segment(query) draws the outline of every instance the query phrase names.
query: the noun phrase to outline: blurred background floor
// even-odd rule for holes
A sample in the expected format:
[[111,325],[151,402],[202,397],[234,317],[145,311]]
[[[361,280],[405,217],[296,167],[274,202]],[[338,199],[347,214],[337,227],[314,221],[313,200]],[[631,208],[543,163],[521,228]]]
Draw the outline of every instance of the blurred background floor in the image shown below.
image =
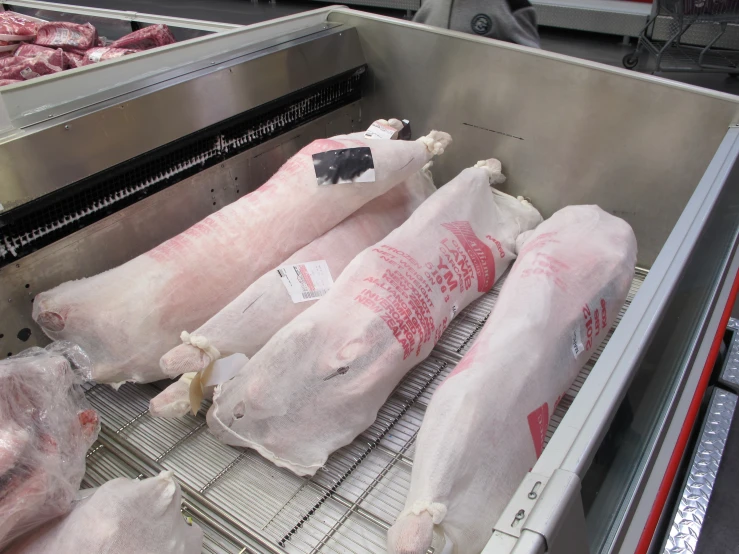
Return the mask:
[[[262,0],[258,2],[253,0],[209,0],[205,2],[198,0],[67,0],[67,3],[110,9],[126,10],[180,17],[243,24],[250,24],[328,5],[317,2],[305,1]],[[624,56],[635,49],[636,40],[632,39],[629,45],[623,44],[623,37],[542,27],[540,31],[542,49],[619,67]],[[728,93],[739,94],[739,79],[731,78],[724,74],[666,73],[660,76]],[[371,9],[367,11],[395,17],[405,17],[405,11],[376,9]],[[636,70],[651,72],[648,61],[642,61]]]

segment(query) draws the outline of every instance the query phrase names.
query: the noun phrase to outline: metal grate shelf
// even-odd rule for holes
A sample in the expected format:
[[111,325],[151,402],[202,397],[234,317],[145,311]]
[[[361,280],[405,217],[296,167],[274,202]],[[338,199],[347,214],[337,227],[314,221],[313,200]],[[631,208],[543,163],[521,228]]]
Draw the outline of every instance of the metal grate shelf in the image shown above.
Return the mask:
[[[203,413],[174,420],[156,419],[148,414],[149,400],[160,391],[152,385],[124,385],[117,392],[104,385],[94,385],[86,392],[89,399],[102,416],[103,426],[100,441],[90,450],[84,486],[96,486],[117,476],[132,477],[153,475],[163,469],[173,470],[183,487],[183,510],[202,526],[206,535],[204,552],[287,552],[293,554],[385,552],[385,533],[403,508],[409,486],[416,437],[431,395],[467,351],[491,312],[505,277],[493,289],[462,312],[451,324],[430,356],[408,373],[382,408],[374,424],[350,444],[336,452],[312,479],[301,478],[262,459],[256,452],[223,445],[209,433]],[[612,334],[588,362],[553,414],[546,438],[548,442]],[[626,303],[618,317],[618,323],[647,274],[638,269]]]

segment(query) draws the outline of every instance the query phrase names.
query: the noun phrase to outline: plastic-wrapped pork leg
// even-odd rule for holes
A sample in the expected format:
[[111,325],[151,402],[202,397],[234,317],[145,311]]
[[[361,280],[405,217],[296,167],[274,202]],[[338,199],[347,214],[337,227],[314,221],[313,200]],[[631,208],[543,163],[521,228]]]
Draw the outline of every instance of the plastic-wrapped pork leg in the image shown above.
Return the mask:
[[374,422],[377,412],[408,369],[427,357],[449,323],[464,307],[490,289],[514,258],[515,242],[520,233],[533,228],[542,220],[538,212],[528,203],[491,189],[490,184],[503,181],[498,160],[489,160],[464,171],[423,203],[401,227],[357,256],[344,271],[327,295],[284,327],[246,364],[235,378],[216,388],[213,407],[208,414],[208,425],[223,442],[255,448],[268,459],[299,474],[313,475],[333,451],[347,444]]
[[200,554],[202,547],[203,533],[197,525],[188,526],[181,513],[181,491],[171,472],[167,471],[157,476],[140,481],[120,478],[109,481],[94,491],[92,495],[80,501],[68,515],[27,534],[12,545],[6,554],[74,554],[119,552],[129,554]]
[[[85,471],[85,454],[97,436],[99,426],[96,412],[90,409],[78,384],[79,379],[63,355],[38,348],[33,348],[0,362],[0,550],[20,534],[68,512]],[[64,345],[57,345],[61,353]]]
[[[171,385],[151,401],[151,413],[156,417],[181,417],[191,410],[190,384],[194,376],[190,373],[203,371],[218,357],[239,353],[251,357],[282,327],[310,306],[312,302],[294,302],[275,268],[252,284],[240,295],[189,336],[186,343],[175,348],[163,356],[160,363],[163,372],[172,377],[182,374],[187,384],[178,382]],[[403,223],[420,204],[436,190],[429,171],[422,170],[380,197],[370,202],[332,229],[297,252],[280,265],[285,266],[322,260],[326,263],[332,277],[337,278],[352,259],[360,252],[383,238],[391,231]],[[197,347],[194,343],[208,345],[205,349]],[[193,404],[192,409],[197,412],[198,406]]]
[[[335,227],[300,250],[283,262],[280,266],[325,260],[333,278],[337,278],[353,258],[365,248],[374,244],[403,223],[423,201],[435,191],[430,173],[422,170],[388,192],[367,204]],[[272,269],[251,285],[241,294],[192,334],[206,339],[223,357],[238,352],[251,357],[283,326],[312,304],[304,302],[294,302],[276,270]],[[190,344],[183,344],[164,355],[160,363],[164,373],[171,377],[187,372],[202,371],[213,361],[207,352]]]
[[475,344],[434,394],[424,418],[418,438],[409,493],[404,510],[389,533],[388,553],[423,554],[431,546],[441,552],[444,541],[451,541],[453,553],[480,552],[490,538],[493,526],[525,475],[541,453],[549,419],[557,403],[608,332],[628,293],[636,262],[636,239],[628,224],[594,206],[574,206],[560,210],[529,235],[501,291],[496,306]]
[[33,314],[35,320],[52,339],[68,339],[78,344],[88,353],[93,363],[93,379],[104,384],[127,381],[148,382],[165,377],[158,364],[162,355],[177,345],[182,330],[198,328],[264,273],[331,228],[371,200],[383,194],[421,169],[434,155],[442,153],[451,140],[447,134],[434,131],[416,141],[366,139],[360,134],[316,140],[297,153],[262,187],[206,218],[186,231],[123,265],[90,278],[65,283],[36,297]]

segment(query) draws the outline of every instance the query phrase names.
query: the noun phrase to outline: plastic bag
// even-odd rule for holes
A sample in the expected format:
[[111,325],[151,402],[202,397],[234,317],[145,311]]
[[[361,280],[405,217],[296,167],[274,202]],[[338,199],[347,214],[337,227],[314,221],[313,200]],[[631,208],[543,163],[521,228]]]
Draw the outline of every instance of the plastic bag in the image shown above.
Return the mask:
[[[274,269],[264,275],[191,335],[187,335],[188,343],[180,345],[163,356],[160,365],[164,373],[173,377],[181,374],[206,370],[218,357],[239,353],[251,357],[282,327],[311,305],[311,301],[297,301],[291,297],[284,283],[285,273],[297,269],[308,274],[306,280],[311,280],[310,270],[315,261],[325,262],[332,278],[337,278],[348,264],[360,251],[385,237],[388,233],[403,223],[419,205],[435,191],[430,172],[423,170],[388,192],[367,204],[338,225],[296,253],[280,265],[280,270]],[[190,409],[189,399],[197,400],[197,394],[192,395],[183,387],[173,384],[151,401],[151,414],[172,417],[184,416]],[[319,291],[308,290],[302,294],[313,301],[318,300]],[[199,409],[199,404],[191,406],[194,413]],[[195,379],[193,386],[197,388],[199,381]],[[192,343],[207,347],[202,349]]]
[[117,58],[138,52],[139,50],[119,48],[109,47],[95,47],[85,51],[81,65],[86,65]]
[[344,271],[327,295],[283,328],[246,364],[235,378],[216,388],[214,403],[207,416],[209,427],[217,437],[228,444],[252,447],[269,460],[300,475],[314,475],[333,451],[347,444],[374,422],[378,411],[407,371],[427,357],[453,318],[471,302],[489,290],[515,257],[515,241],[521,232],[534,228],[542,218],[529,203],[491,189],[490,184],[504,181],[499,161],[489,160],[464,171],[425,201],[401,227],[357,256]]
[[45,23],[42,20],[14,12],[10,11],[0,12],[0,41],[6,41],[11,42],[32,40],[36,35],[39,25]]
[[145,27],[129,34],[111,43],[110,46],[114,48],[124,49],[145,50],[174,43],[175,39],[167,25],[160,24]]
[[80,386],[81,377],[72,367],[83,371],[89,367],[85,355],[79,348],[67,343],[58,343],[46,350],[33,348],[0,362],[0,548],[22,533],[67,512],[70,507],[85,471],[85,454],[97,437],[99,429],[98,414],[89,407]]
[[68,56],[61,48],[56,49],[34,44],[21,44],[15,51],[15,56],[23,58],[40,58],[48,64],[58,67],[63,70],[69,67]]
[[181,513],[181,490],[171,471],[165,471],[157,476],[139,481],[122,478],[115,479],[104,484],[78,503],[68,515],[24,536],[11,546],[6,554],[91,554],[96,553],[147,554],[200,554],[203,540],[202,530],[196,524],[188,525]]
[[36,36],[35,43],[39,45],[54,48],[81,50],[88,50],[94,46],[97,38],[97,31],[91,23],[79,24],[68,22],[49,22],[39,26],[36,32]]
[[52,64],[43,57],[38,55],[33,57],[23,57],[15,56],[11,58],[0,59],[0,79],[15,80],[29,80],[37,77],[62,71],[62,67]]
[[[262,187],[206,218],[186,231],[123,265],[90,278],[65,283],[36,297],[32,316],[50,338],[73,340],[91,355],[95,381],[105,383],[118,383],[124,381],[149,382],[165,377],[159,366],[160,357],[179,343],[182,330],[198,328],[267,271],[334,226],[372,199],[384,193],[422,168],[433,156],[442,152],[451,139],[446,133],[433,132],[417,141],[367,140],[358,135],[316,140],[297,153]],[[355,175],[355,158],[338,165],[348,179],[329,185],[320,185],[314,158],[335,156],[338,152],[369,152],[370,159],[359,160],[363,164],[373,161],[374,167]],[[370,173],[374,173],[374,182],[366,180]]]
[[628,224],[594,206],[574,206],[560,210],[529,235],[501,291],[496,306],[474,345],[434,394],[427,408],[416,446],[409,494],[403,511],[389,533],[388,553],[423,554],[433,544],[435,551],[478,552],[484,548],[503,509],[541,453],[550,418],[558,402],[609,331],[628,293],[636,262],[636,239]]

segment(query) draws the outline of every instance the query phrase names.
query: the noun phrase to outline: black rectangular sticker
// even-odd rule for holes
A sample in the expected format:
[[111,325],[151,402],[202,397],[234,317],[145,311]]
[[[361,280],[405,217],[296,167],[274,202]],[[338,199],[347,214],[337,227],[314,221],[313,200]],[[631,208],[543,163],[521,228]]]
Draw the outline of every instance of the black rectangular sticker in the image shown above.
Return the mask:
[[344,183],[375,182],[375,172],[373,159],[370,147],[356,147],[313,154],[313,162],[318,185],[332,185]]

